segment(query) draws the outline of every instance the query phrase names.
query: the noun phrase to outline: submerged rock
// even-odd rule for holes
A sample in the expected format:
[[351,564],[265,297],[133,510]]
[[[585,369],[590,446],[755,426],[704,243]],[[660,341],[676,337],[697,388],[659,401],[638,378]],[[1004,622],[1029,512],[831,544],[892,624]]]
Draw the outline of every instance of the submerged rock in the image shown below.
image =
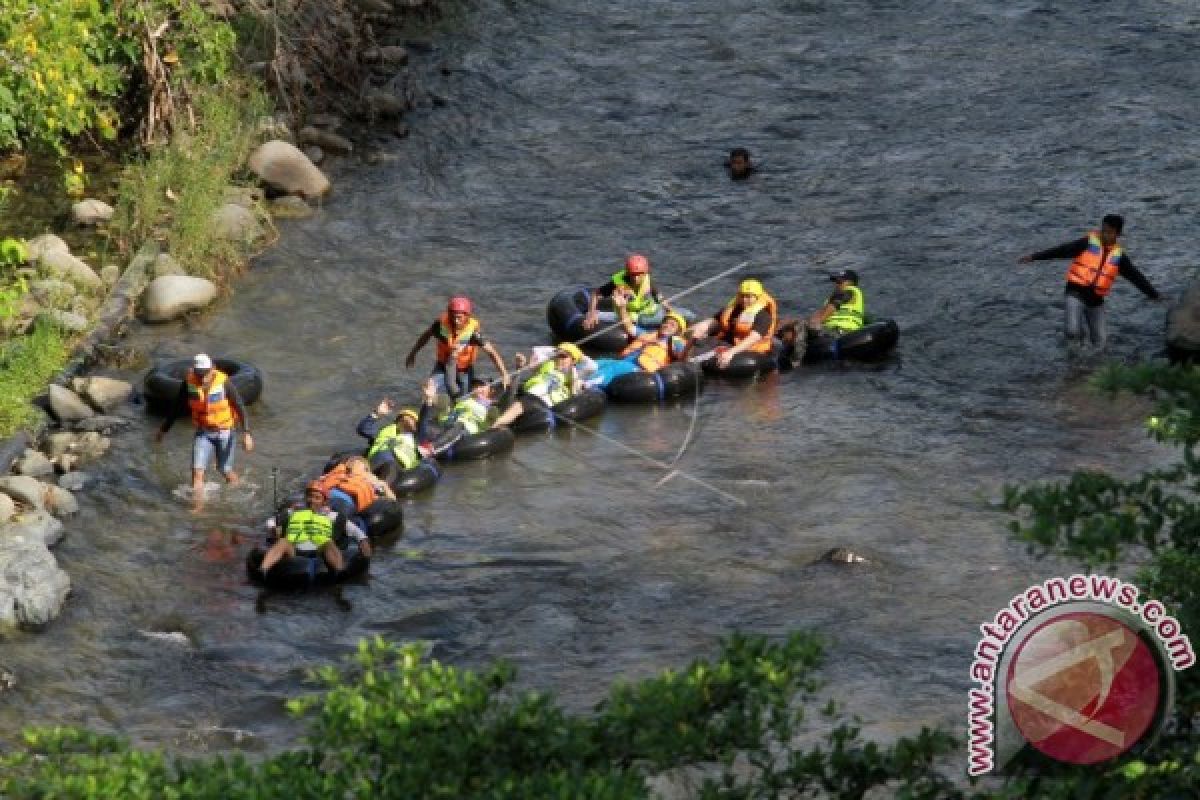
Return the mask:
[[302,129],[298,135],[298,142],[303,145],[314,145],[327,152],[343,154],[351,153],[354,148],[353,144],[349,139],[331,131],[318,128],[310,125]]
[[836,547],[824,553],[818,561],[823,563],[842,564],[871,563],[867,558],[844,547]]
[[305,218],[311,216],[314,212],[313,208],[303,199],[292,195],[288,195],[273,200],[269,207],[270,214],[277,218]]
[[143,317],[150,322],[163,322],[175,319],[191,311],[206,307],[217,298],[217,288],[214,283],[204,278],[182,275],[166,275],[154,279],[147,287],[142,297]]
[[249,169],[265,183],[278,191],[288,194],[298,194],[307,198],[319,198],[330,190],[330,181],[300,150],[290,143],[278,140],[273,140],[265,143],[255,150],[248,162]]
[[14,471],[19,475],[27,476],[36,478],[54,473],[54,465],[47,456],[36,450],[27,448],[14,465]]
[[79,471],[73,471],[62,474],[58,479],[58,486],[71,492],[78,492],[84,490],[94,479],[90,473]]

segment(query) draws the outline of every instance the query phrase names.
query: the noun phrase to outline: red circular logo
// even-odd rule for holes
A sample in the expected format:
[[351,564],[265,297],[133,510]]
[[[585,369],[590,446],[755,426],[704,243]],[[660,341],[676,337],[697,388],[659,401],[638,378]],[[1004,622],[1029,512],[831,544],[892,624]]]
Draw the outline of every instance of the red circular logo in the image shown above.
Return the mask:
[[1077,764],[1092,764],[1111,759],[1129,750],[1143,738],[1156,715],[1162,689],[1156,656],[1136,633],[1119,620],[1101,613],[1079,611],[1062,614],[1039,625],[1020,645],[1009,666],[1005,689],[1012,718],[1026,740],[1045,755],[1060,761]]

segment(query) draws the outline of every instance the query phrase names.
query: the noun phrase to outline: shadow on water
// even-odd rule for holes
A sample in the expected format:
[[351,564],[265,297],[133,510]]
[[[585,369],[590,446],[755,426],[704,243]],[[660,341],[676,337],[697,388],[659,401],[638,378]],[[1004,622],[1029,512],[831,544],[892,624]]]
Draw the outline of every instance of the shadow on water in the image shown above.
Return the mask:
[[[1179,131],[1196,127],[1193,12],[1181,5],[1116,13],[1084,2],[999,5],[679,1],[648,5],[554,0],[514,5],[480,0],[446,32],[427,77],[450,105],[419,118],[389,164],[346,166],[331,202],[312,220],[291,224],[218,312],[182,327],[134,330],[132,342],[166,358],[203,350],[249,358],[267,373],[266,397],[253,411],[258,451],[241,457],[252,491],[222,491],[201,516],[190,516],[171,491],[185,479],[188,439],[180,424],[161,451],[150,447],[150,427],[118,437],[58,554],[75,586],[65,613],[46,633],[6,640],[4,660],[22,679],[0,710],[5,731],[30,723],[80,722],[189,750],[231,746],[226,730],[248,730],[259,746],[278,747],[295,732],[281,701],[303,689],[303,669],[343,657],[364,634],[428,640],[438,655],[468,666],[509,657],[529,684],[554,688],[576,707],[593,701],[614,676],[640,676],[707,652],[732,627],[774,633],[810,626],[831,638],[828,677],[868,725],[890,732],[959,719],[977,625],[1017,591],[1065,566],[1035,562],[1010,540],[991,502],[1006,482],[1041,480],[1084,466],[1126,471],[1164,456],[1140,435],[1137,403],[1094,398],[1059,346],[1062,264],[1016,267],[1019,253],[1075,236],[1111,208],[1129,216],[1128,247],[1156,285],[1178,288],[1171,264],[1190,237],[1194,159]],[[650,254],[663,286],[676,291],[747,258],[791,316],[821,303],[829,268],[859,269],[872,312],[897,318],[902,359],[878,369],[806,368],[742,389],[713,383],[694,406],[606,411],[596,431],[669,463],[692,431],[675,468],[705,483],[673,477],[584,430],[522,440],[510,458],[451,468],[435,491],[407,503],[406,537],[377,554],[367,584],[344,587],[345,612],[330,596],[268,597],[260,614],[240,560],[270,508],[271,467],[285,490],[354,438],[353,423],[385,393],[415,400],[424,369],[403,370],[403,353],[452,292],[474,296],[487,333],[506,352],[545,340],[544,301],[560,286],[610,274],[632,249]],[[1158,347],[1162,312],[1122,286],[1111,301],[1116,357],[1132,358]],[[765,165],[749,182],[729,183],[720,162],[739,143]],[[810,567],[835,545],[870,555],[873,569]],[[1079,31],[1100,23],[1132,58],[1078,45]],[[715,285],[687,299],[701,311],[720,308],[730,289]],[[167,641],[138,631],[183,633]]]

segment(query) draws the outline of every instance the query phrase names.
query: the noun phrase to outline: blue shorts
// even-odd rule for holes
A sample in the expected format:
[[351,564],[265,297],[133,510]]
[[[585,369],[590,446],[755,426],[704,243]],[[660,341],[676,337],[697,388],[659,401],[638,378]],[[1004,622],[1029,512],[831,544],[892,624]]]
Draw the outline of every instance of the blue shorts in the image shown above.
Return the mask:
[[194,438],[192,464],[193,469],[204,470],[215,456],[218,470],[225,475],[232,471],[236,441],[233,429],[213,431],[197,430]]

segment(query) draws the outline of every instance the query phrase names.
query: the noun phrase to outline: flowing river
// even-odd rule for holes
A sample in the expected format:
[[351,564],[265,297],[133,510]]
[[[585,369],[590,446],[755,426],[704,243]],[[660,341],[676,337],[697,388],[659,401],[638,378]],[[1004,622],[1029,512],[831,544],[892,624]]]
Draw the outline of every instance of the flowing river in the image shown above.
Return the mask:
[[[134,329],[128,342],[164,359],[203,350],[252,360],[267,373],[266,395],[252,410],[257,452],[238,454],[251,487],[224,492],[198,517],[172,491],[187,480],[187,421],[155,450],[151,425],[117,437],[57,554],[76,587],[62,616],[44,632],[6,639],[2,658],[22,679],[0,706],[0,725],[82,723],[182,750],[284,746],[296,732],[282,701],[304,690],[304,669],[343,657],[364,635],[433,642],[435,656],[467,667],[510,658],[527,685],[554,689],[575,709],[595,701],[614,677],[640,677],[712,652],[717,638],[733,629],[777,634],[808,627],[827,636],[830,689],[883,738],[942,722],[960,731],[976,627],[1019,590],[1073,565],[1035,560],[1011,540],[995,503],[1005,484],[1050,479],[1087,466],[1128,474],[1165,457],[1143,432],[1144,403],[1089,393],[1087,363],[1069,362],[1061,338],[1063,262],[1017,266],[1018,255],[1076,237],[1110,211],[1127,214],[1126,247],[1156,287],[1177,293],[1192,275],[1200,15],[1194,3],[983,2],[475,0],[440,22],[424,81],[445,103],[412,116],[410,138],[389,141],[383,160],[341,167],[333,196],[316,218],[292,223],[216,311],[187,326]],[[346,588],[347,612],[325,593],[257,602],[241,562],[271,504],[273,466],[283,487],[295,487],[333,451],[355,443],[354,424],[383,394],[414,402],[433,350],[405,371],[403,355],[453,292],[470,294],[491,337],[505,354],[546,340],[545,301],[564,284],[602,282],[634,250],[649,254],[661,286],[677,292],[746,260],[747,270],[690,294],[682,304],[709,314],[725,302],[740,275],[761,277],[789,315],[813,310],[828,292],[827,270],[857,268],[872,313],[896,318],[902,331],[897,358],[876,368],[804,368],[745,388],[711,383],[695,405],[608,409],[595,430],[522,437],[511,457],[451,467],[434,491],[408,502],[405,538],[374,559],[369,584]],[[1162,349],[1163,310],[1121,281],[1109,303],[1114,358],[1147,359]],[[762,169],[748,182],[731,183],[721,161],[737,145],[747,146]],[[875,563],[844,568],[810,563],[832,546],[849,546]],[[670,462],[682,448],[674,476],[631,451]],[[183,631],[190,647],[143,633]]]

